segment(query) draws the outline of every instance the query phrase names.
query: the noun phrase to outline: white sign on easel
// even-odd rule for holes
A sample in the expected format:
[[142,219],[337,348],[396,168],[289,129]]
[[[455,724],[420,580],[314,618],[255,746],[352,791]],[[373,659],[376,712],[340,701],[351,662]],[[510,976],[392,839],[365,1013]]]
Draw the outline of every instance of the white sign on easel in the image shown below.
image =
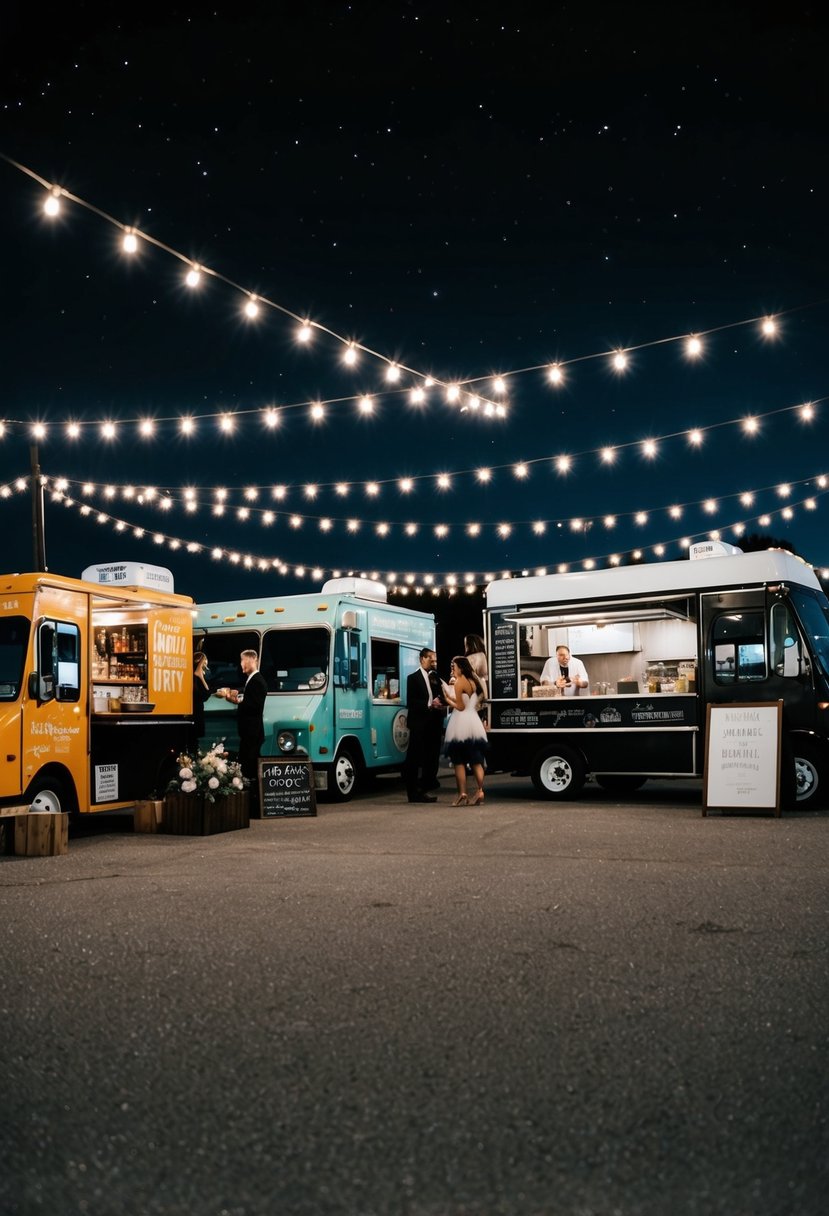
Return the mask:
[[782,701],[773,702],[708,705],[707,717],[703,815],[710,809],[767,809],[779,816],[781,812],[780,795]]

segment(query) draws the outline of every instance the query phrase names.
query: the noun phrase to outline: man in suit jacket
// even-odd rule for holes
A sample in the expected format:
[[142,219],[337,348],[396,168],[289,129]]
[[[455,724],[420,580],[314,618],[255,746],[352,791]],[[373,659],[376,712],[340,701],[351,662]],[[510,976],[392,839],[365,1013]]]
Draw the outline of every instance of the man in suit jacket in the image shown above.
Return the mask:
[[264,741],[263,711],[267,694],[267,682],[258,670],[258,655],[254,649],[241,651],[240,662],[242,672],[246,677],[246,682],[241,692],[234,689],[228,690],[227,699],[237,705],[237,727],[240,741],[239,760],[243,776],[250,780],[249,792],[251,813],[258,810],[258,762],[261,746]]
[[436,798],[427,791],[437,787],[442,731],[446,708],[436,670],[436,652],[428,647],[420,650],[420,666],[407,679],[407,706],[409,737],[407,756],[403,769],[409,802],[436,802]]

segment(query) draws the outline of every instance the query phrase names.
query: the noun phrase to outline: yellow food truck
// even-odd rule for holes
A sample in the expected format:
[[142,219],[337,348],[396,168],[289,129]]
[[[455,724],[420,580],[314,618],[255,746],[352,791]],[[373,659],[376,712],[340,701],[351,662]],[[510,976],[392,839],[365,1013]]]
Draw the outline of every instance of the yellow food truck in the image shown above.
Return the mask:
[[161,792],[173,774],[177,755],[186,747],[192,712],[192,599],[174,593],[172,574],[164,568],[127,562],[89,567],[79,580],[46,573],[0,575],[0,806],[26,806],[42,811],[95,812],[129,808],[135,801]]

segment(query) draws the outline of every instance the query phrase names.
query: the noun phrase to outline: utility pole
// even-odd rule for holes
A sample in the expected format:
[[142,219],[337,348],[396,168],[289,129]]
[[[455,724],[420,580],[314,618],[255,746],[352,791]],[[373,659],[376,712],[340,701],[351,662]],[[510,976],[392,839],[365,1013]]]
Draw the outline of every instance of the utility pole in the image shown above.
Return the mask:
[[36,443],[31,443],[30,448],[32,520],[33,548],[33,570],[38,573],[47,571],[45,549],[45,528],[43,488],[39,463],[38,448]]

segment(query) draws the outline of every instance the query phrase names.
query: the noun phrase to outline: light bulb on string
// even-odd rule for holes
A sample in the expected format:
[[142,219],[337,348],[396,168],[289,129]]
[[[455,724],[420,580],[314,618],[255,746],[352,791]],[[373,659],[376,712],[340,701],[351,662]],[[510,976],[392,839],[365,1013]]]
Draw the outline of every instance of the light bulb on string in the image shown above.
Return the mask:
[[695,335],[691,335],[687,340],[685,346],[686,355],[691,358],[696,358],[701,355],[703,348],[702,343],[699,337]]
[[193,264],[186,273],[185,278],[185,285],[192,289],[198,287],[201,281],[201,271],[198,265]]
[[552,363],[547,370],[547,377],[549,382],[556,386],[560,386],[564,380],[564,374],[561,366],[557,363]]
[[388,383],[397,383],[400,378],[400,369],[398,365],[393,362],[386,367],[385,378]]
[[61,189],[56,186],[52,186],[48,195],[43,204],[43,211],[48,217],[53,218],[58,215],[61,209]]
[[260,307],[257,301],[257,297],[253,294],[250,294],[244,306],[244,315],[249,319],[254,319],[259,315]]
[[764,337],[768,338],[776,336],[778,332],[778,325],[776,319],[772,316],[766,316],[761,323],[761,331]]
[[307,320],[302,323],[297,331],[296,336],[297,341],[303,344],[309,344],[313,334],[313,330],[311,321]]
[[613,355],[611,360],[613,369],[617,372],[622,372],[628,368],[628,357],[624,351],[618,350]]
[[348,366],[352,367],[356,365],[358,361],[358,353],[355,345],[353,342],[349,342],[344,350],[342,358],[344,363]]
[[688,440],[691,445],[695,447],[701,446],[703,441],[703,432],[698,428],[694,428],[688,432]]

